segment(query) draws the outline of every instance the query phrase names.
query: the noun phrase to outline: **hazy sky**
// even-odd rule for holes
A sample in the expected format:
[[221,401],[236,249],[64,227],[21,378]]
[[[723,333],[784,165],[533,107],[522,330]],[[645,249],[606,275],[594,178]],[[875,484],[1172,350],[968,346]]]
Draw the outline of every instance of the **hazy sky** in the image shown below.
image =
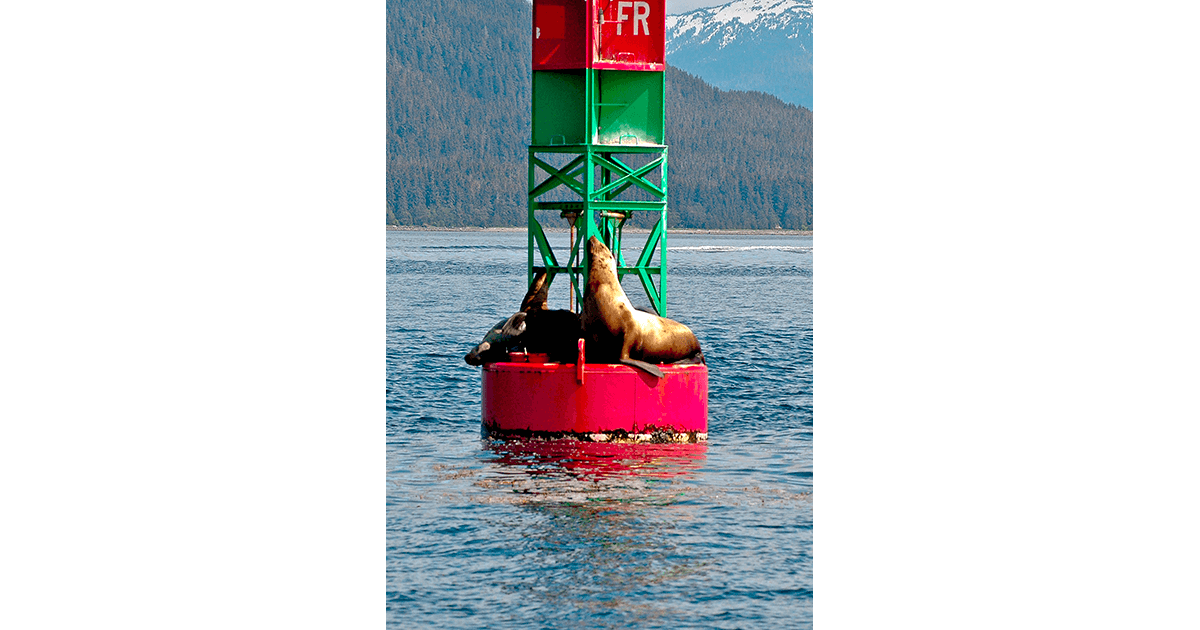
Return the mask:
[[715,6],[726,4],[733,0],[666,0],[666,9],[668,14],[682,13],[699,8]]

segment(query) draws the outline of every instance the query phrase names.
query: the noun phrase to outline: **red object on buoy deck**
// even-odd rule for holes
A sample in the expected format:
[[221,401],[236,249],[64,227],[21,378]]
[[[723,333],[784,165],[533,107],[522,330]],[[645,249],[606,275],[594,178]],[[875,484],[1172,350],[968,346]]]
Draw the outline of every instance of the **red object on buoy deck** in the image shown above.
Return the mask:
[[484,430],[488,435],[551,438],[565,437],[604,442],[695,442],[707,440],[707,395],[708,373],[705,365],[659,365],[664,376],[660,379],[642,370],[621,364],[546,363],[540,355],[519,355],[513,352],[514,361],[485,364],[482,369],[482,417]]

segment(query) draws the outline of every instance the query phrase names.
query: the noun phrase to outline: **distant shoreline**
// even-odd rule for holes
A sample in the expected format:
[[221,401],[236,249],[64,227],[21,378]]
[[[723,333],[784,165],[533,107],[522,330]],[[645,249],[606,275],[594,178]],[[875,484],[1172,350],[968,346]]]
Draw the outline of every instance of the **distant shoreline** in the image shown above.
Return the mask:
[[[761,230],[745,229],[716,230],[687,228],[668,228],[669,234],[710,235],[765,236],[812,236],[814,231],[808,230],[768,229]],[[525,232],[527,227],[449,227],[403,226],[387,225],[387,231],[472,232]],[[649,233],[649,229],[628,227],[624,230],[636,234],[644,234]],[[544,232],[558,232],[567,233],[568,229],[560,227],[544,227]]]

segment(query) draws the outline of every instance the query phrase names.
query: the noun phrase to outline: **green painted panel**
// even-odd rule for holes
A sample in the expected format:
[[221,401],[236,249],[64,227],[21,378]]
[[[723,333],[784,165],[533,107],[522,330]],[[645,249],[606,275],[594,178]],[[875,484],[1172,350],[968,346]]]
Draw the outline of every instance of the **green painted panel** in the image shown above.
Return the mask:
[[587,112],[585,70],[567,70],[563,71],[534,71],[532,81],[532,144],[537,145],[581,144],[587,141],[585,117]]
[[598,127],[595,142],[599,144],[664,144],[664,72],[609,70],[598,70],[599,96],[597,123]]

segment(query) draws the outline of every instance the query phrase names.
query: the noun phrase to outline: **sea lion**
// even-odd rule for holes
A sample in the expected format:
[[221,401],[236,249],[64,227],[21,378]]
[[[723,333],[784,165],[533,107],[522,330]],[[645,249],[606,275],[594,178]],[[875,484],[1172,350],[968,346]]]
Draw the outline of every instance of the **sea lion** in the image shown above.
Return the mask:
[[519,327],[513,320],[519,315],[525,315],[520,312],[496,323],[485,335],[482,341],[464,357],[464,361],[470,365],[477,366],[482,364],[504,360],[507,356],[509,348],[520,334],[524,332],[523,321]]
[[467,364],[476,365],[506,360],[510,348],[523,347],[527,352],[548,353],[550,362],[565,363],[575,363],[577,356],[577,342],[581,333],[578,315],[568,310],[551,310],[547,308],[548,276],[546,271],[542,270],[537,272],[521,304],[521,310],[493,326],[478,345],[463,358]]
[[588,240],[588,279],[580,318],[586,341],[587,361],[599,363],[621,363],[637,367],[660,378],[664,375],[653,363],[704,363],[704,358],[696,335],[686,326],[676,321],[635,309],[621,287],[616,271],[616,263],[610,250],[594,236]]

